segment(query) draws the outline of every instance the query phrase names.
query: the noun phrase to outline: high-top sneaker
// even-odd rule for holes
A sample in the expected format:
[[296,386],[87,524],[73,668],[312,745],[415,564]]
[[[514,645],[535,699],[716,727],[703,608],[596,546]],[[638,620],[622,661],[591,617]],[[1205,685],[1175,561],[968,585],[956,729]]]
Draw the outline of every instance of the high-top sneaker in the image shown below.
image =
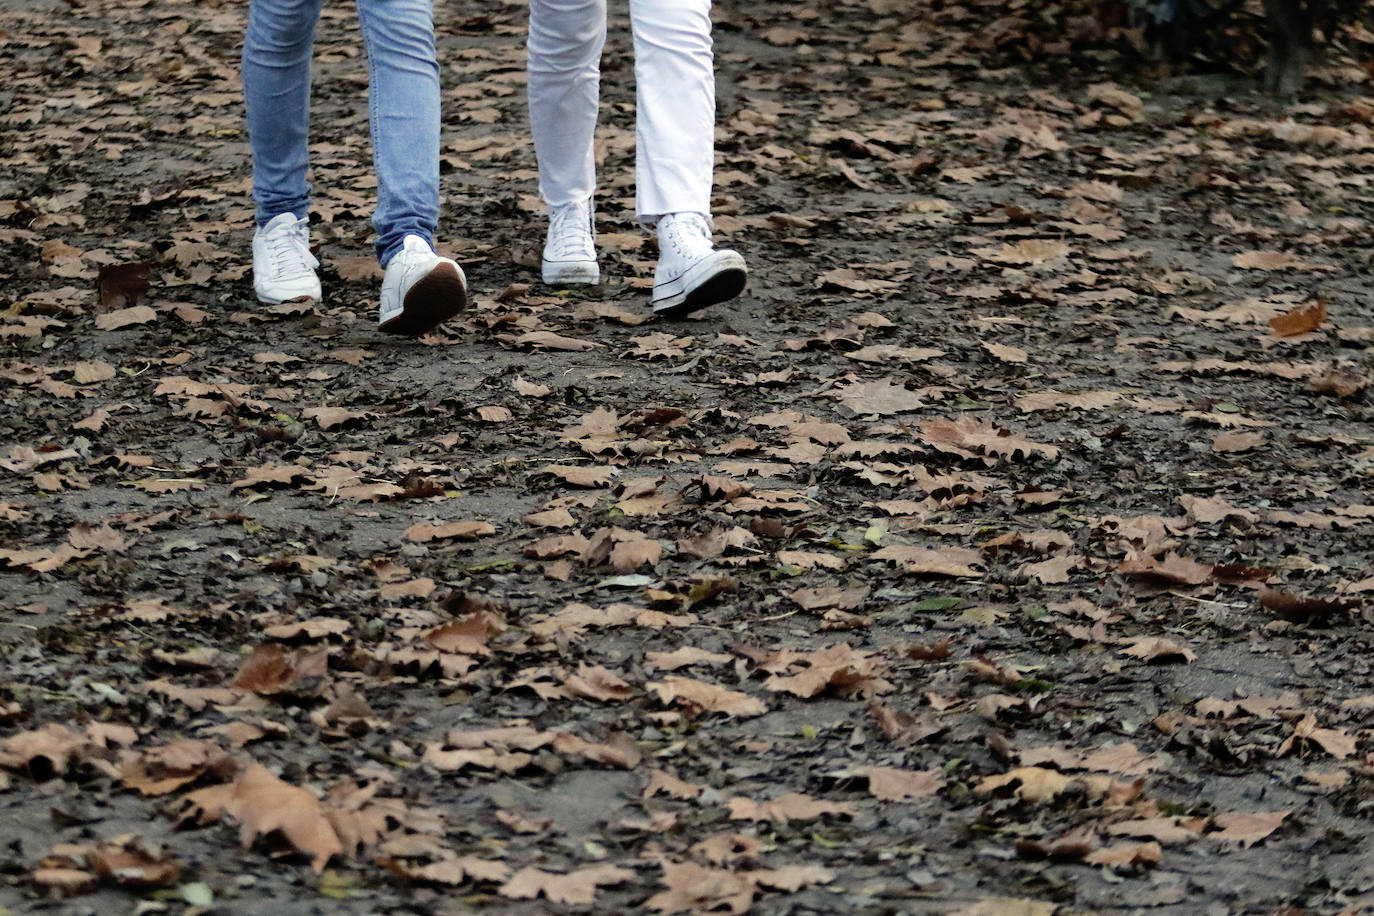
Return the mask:
[[548,234],[543,252],[542,277],[544,283],[552,285],[594,285],[601,281],[594,245],[594,231],[591,201],[587,200],[550,208]]
[[743,257],[734,250],[713,248],[709,223],[703,214],[692,212],[666,214],[658,223],[660,255],[656,270],[652,298],[653,312],[670,317],[680,317],[702,308],[728,300],[740,294],[745,287],[747,271]]

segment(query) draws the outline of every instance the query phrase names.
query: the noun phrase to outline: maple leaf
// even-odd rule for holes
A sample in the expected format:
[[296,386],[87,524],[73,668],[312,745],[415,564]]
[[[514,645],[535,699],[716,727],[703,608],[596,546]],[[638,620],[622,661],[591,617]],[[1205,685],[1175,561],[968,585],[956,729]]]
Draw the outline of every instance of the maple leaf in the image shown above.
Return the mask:
[[257,763],[249,763],[232,784],[193,792],[182,798],[182,809],[198,812],[197,819],[201,824],[212,823],[223,813],[240,822],[240,839],[245,850],[258,837],[278,833],[296,849],[312,858],[312,866],[317,873],[322,873],[330,858],[344,851],[342,844],[316,796],[307,789],[288,784]]
[[982,455],[1015,459],[1017,455],[1028,457],[1038,452],[1051,460],[1059,455],[1058,447],[1030,441],[1016,435],[1011,431],[974,417],[963,417],[956,420],[937,420],[922,424],[919,438],[924,442],[943,451],[970,458]]
[[747,874],[721,869],[715,869],[688,863],[675,863],[664,860],[662,864],[664,872],[662,880],[666,889],[646,900],[644,904],[647,908],[669,914],[687,911],[692,913],[723,912],[739,916],[750,910],[757,885]]
[[1255,812],[1230,812],[1217,814],[1212,817],[1212,824],[1221,830],[1206,834],[1206,838],[1227,842],[1233,842],[1243,847],[1251,846],[1273,833],[1293,811],[1281,811]]
[[447,858],[417,866],[412,866],[395,857],[383,858],[383,864],[394,874],[407,879],[456,886],[468,881],[505,882],[512,874],[508,866],[499,861],[479,858],[475,856],[460,856]]
[[557,753],[581,756],[596,762],[625,769],[633,769],[640,763],[642,756],[632,740],[623,733],[612,734],[604,743],[591,742],[570,733],[560,731],[552,733],[552,746]]
[[1066,258],[1072,250],[1068,244],[1059,240],[1037,239],[1025,239],[1014,244],[1005,244],[998,249],[986,248],[974,249],[974,253],[992,262],[1011,265],[1036,266]]
[[230,490],[248,487],[254,487],[264,484],[277,484],[289,486],[298,479],[306,477],[306,469],[298,465],[265,465],[250,469],[244,477],[230,484]]
[[496,615],[486,611],[476,611],[452,622],[446,623],[426,632],[421,638],[428,645],[443,652],[473,655],[486,655],[491,653],[486,643],[505,630],[505,625]]
[[734,691],[709,683],[678,676],[669,676],[660,681],[649,682],[645,687],[657,694],[661,702],[678,704],[707,713],[721,713],[729,716],[748,717],[761,715],[768,709],[763,702],[742,692]]
[[58,723],[49,723],[35,730],[20,732],[0,740],[0,767],[13,770],[26,770],[37,778],[42,779],[64,774],[73,758],[78,757],[95,746],[89,735]]
[[906,545],[890,545],[879,549],[870,554],[871,559],[895,561],[905,573],[916,575],[940,575],[956,577],[977,577],[982,575],[971,567],[982,564],[982,556],[979,551],[965,548],[928,548]]
[[1121,398],[1120,391],[1092,391],[1073,394],[1050,389],[1027,394],[1017,398],[1015,402],[1017,407],[1024,412],[1058,409],[1098,410],[1111,405]]
[[898,801],[903,802],[934,795],[946,784],[946,778],[942,769],[914,771],[890,767],[864,766],[854,769],[855,773],[866,778],[870,794],[882,801]]
[[796,820],[812,820],[829,815],[852,817],[857,815],[857,811],[849,804],[815,799],[800,793],[789,793],[771,801],[761,802],[739,796],[728,799],[726,803],[732,820],[771,821],[781,824]]
[[555,465],[548,465],[541,469],[541,473],[549,473],[575,486],[593,488],[605,487],[610,485],[616,473],[614,468],[607,466],[593,466],[577,465],[573,466]]
[[542,895],[553,903],[580,906],[594,904],[598,886],[624,883],[635,878],[634,872],[612,865],[601,865],[576,870],[566,874],[548,872],[529,866],[512,875],[498,890],[501,895],[514,899],[535,899]]
[[314,419],[319,428],[327,430],[342,426],[357,420],[370,416],[369,412],[352,410],[348,408],[340,407],[317,406],[308,408],[301,411],[301,416],[307,419]]
[[1152,867],[1159,864],[1163,859],[1162,848],[1158,842],[1118,844],[1093,850],[1083,857],[1084,862],[1095,865],[1129,865],[1141,867]]
[[516,337],[513,341],[514,346],[521,348],[527,347],[543,349],[566,351],[586,351],[601,346],[594,342],[560,335],[551,331],[537,330],[527,332]]
[[1028,898],[993,897],[981,900],[956,910],[949,911],[949,916],[1054,916],[1059,909],[1059,904],[1053,902],[1039,901]]
[[604,667],[582,664],[576,674],[566,677],[563,684],[566,691],[572,696],[605,701],[621,701],[629,699],[633,694],[633,688],[625,681]]
[[1247,451],[1265,444],[1266,437],[1261,433],[1228,432],[1219,434],[1213,438],[1211,445],[1212,450],[1221,453],[1227,453]]
[[421,522],[417,523],[406,529],[402,536],[415,543],[426,543],[433,540],[453,538],[461,540],[473,540],[495,534],[496,530],[489,522],[469,521],[456,521],[452,522],[435,524]]
[[[860,692],[866,697],[891,691],[894,685],[877,675],[882,668],[880,657],[868,655],[853,649],[845,642],[828,648],[810,653],[783,652],[781,663],[789,671],[801,665],[801,670],[792,675],[775,671],[764,684],[765,689],[790,693],[803,698],[813,697],[832,685],[843,692]],[[768,670],[775,670],[779,662],[765,663]]]
[[1304,623],[1324,620],[1339,612],[1357,608],[1361,603],[1358,597],[1342,598],[1324,598],[1309,596],[1301,596],[1284,589],[1260,585],[1259,600],[1262,606],[1274,611],[1284,619]]
[[927,406],[921,398],[922,393],[910,391],[902,384],[883,379],[869,382],[855,382],[839,390],[836,395],[848,412],[853,416],[886,415],[915,411]]
[[1106,827],[1107,832],[1114,835],[1137,837],[1147,837],[1156,842],[1169,845],[1189,843],[1200,837],[1207,823],[1207,818],[1150,817],[1111,824]]
[[642,797],[649,798],[661,793],[677,799],[690,799],[698,797],[703,790],[702,786],[688,783],[660,769],[652,769],[650,773],[650,781],[642,793]]
[[1025,363],[1028,359],[1028,352],[1018,347],[991,342],[981,341],[980,345],[991,355],[1000,360],[1013,363]]
[[1318,727],[1316,717],[1309,712],[1295,725],[1293,732],[1279,747],[1275,752],[1275,757],[1282,757],[1294,750],[1309,744],[1318,746],[1333,757],[1340,759],[1352,756],[1356,751],[1356,739],[1342,730]]

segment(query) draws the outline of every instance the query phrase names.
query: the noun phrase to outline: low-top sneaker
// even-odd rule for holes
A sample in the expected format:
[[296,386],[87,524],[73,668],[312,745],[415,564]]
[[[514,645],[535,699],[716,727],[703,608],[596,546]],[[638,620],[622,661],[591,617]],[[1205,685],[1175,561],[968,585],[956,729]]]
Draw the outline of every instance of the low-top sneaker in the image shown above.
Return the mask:
[[322,297],[321,285],[315,269],[320,264],[310,250],[307,218],[298,218],[288,211],[275,217],[255,232],[252,245],[254,289],[259,302],[273,305],[291,301],[313,300],[319,302]]
[[710,225],[702,213],[689,212],[667,214],[658,222],[659,254],[652,296],[653,312],[670,317],[680,317],[702,308],[734,298],[743,291],[747,277],[745,261],[738,252],[727,249],[716,250],[712,245]]
[[404,238],[402,249],[393,256],[386,269],[381,290],[379,329],[384,332],[413,336],[424,334],[461,312],[467,306],[467,289],[465,274],[455,261],[437,255],[427,241],[419,236],[409,235]]
[[590,199],[550,208],[548,233],[543,252],[542,277],[544,283],[552,285],[592,285],[600,283],[600,274],[595,252],[593,214]]

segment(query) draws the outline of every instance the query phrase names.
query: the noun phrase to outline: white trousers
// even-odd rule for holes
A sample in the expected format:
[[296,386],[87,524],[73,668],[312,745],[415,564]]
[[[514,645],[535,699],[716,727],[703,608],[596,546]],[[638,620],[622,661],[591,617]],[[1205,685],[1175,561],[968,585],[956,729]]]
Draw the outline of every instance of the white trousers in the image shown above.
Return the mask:
[[[650,222],[667,213],[693,211],[709,215],[714,149],[715,95],[709,0],[629,0],[634,49],[637,105],[636,210],[640,221]],[[529,105],[542,196],[548,205],[556,206],[592,198],[595,188],[594,134],[598,112],[601,55],[607,28],[606,0],[530,0],[530,26],[527,46]]]

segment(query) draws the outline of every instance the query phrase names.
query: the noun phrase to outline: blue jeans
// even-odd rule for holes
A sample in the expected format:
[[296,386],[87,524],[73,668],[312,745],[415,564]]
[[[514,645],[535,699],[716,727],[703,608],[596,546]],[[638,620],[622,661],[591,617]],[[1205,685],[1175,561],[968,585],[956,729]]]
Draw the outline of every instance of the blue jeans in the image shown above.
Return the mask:
[[[413,233],[433,244],[439,207],[440,87],[434,40],[432,0],[356,0],[369,64],[369,119],[378,190],[373,225],[377,233],[376,252],[383,267],[399,249],[405,236]],[[242,58],[242,75],[253,166],[253,193],[258,227],[286,211],[303,218],[308,214],[310,186],[307,182],[311,66],[315,31],[323,0],[252,0]]]

